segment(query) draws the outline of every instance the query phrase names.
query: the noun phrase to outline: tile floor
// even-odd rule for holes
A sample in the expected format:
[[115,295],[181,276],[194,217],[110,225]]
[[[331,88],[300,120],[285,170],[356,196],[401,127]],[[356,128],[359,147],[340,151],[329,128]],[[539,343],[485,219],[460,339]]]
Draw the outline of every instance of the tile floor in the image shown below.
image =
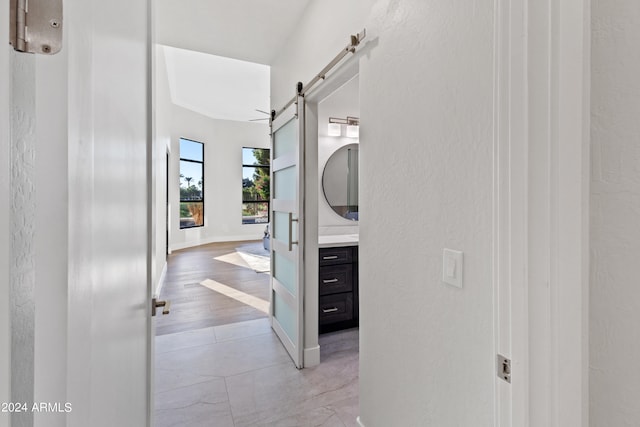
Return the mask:
[[358,406],[358,329],[353,329],[320,336],[322,363],[317,367],[297,370],[279,341],[269,327],[268,319],[258,319],[185,332],[156,336],[156,356],[155,411],[156,427],[180,426],[189,427],[211,426],[220,427],[260,426],[297,427],[315,426],[336,427],[357,426]]
[[[321,365],[311,368],[297,370],[278,339],[272,331],[264,313],[205,287],[199,283],[205,278],[223,282],[226,286],[235,287],[258,298],[265,298],[268,274],[260,274],[234,260],[236,244],[213,244],[174,253],[169,259],[168,284],[162,294],[176,302],[176,311],[162,320],[157,330],[155,365],[155,427],[222,427],[261,426],[296,427],[318,426],[331,427],[357,426],[358,406],[358,329],[353,329],[320,336]],[[231,263],[220,261],[230,259]]]

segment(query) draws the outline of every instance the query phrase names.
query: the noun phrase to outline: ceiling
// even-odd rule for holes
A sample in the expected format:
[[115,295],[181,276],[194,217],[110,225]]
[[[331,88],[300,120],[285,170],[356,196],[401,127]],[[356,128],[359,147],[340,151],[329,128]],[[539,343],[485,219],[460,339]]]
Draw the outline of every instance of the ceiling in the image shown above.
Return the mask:
[[156,42],[159,44],[257,63],[270,65],[295,27],[310,0],[156,0]]
[[[224,120],[247,121],[254,119],[266,119],[270,116],[255,110],[269,111],[270,87],[270,67],[266,65],[243,61],[182,49],[163,46],[171,100],[174,104],[212,118]],[[265,120],[262,120],[257,123],[269,123]]]

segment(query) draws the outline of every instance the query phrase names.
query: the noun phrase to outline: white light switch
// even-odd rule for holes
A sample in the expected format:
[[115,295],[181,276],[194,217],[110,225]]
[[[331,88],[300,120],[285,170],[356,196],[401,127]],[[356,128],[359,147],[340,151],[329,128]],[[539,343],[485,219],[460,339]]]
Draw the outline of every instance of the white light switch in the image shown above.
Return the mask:
[[443,249],[443,276],[442,281],[447,284],[460,288],[464,287],[463,286],[463,252],[449,249]]

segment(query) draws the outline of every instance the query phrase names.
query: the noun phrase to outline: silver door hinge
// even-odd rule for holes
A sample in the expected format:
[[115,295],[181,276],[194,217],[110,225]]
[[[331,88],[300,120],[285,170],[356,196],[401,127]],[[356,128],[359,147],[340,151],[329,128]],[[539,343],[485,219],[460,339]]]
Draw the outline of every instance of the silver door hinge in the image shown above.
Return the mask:
[[502,355],[498,354],[497,357],[497,376],[508,383],[511,383],[511,360]]
[[62,47],[63,0],[10,0],[10,43],[16,51],[52,55],[59,52]]

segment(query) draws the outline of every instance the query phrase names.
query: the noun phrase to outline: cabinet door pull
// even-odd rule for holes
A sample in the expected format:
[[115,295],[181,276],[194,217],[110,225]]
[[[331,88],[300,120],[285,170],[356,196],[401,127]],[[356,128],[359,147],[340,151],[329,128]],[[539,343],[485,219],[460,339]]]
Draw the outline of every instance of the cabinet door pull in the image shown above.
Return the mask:
[[323,280],[323,282],[324,284],[335,283],[339,281],[337,278],[332,278],[334,279],[327,279]]
[[324,313],[328,313],[337,312],[338,310],[338,308],[334,307],[332,308],[326,308],[328,309],[323,308],[322,311]]
[[323,256],[323,260],[331,260],[338,259],[338,256],[334,255],[332,256]]

